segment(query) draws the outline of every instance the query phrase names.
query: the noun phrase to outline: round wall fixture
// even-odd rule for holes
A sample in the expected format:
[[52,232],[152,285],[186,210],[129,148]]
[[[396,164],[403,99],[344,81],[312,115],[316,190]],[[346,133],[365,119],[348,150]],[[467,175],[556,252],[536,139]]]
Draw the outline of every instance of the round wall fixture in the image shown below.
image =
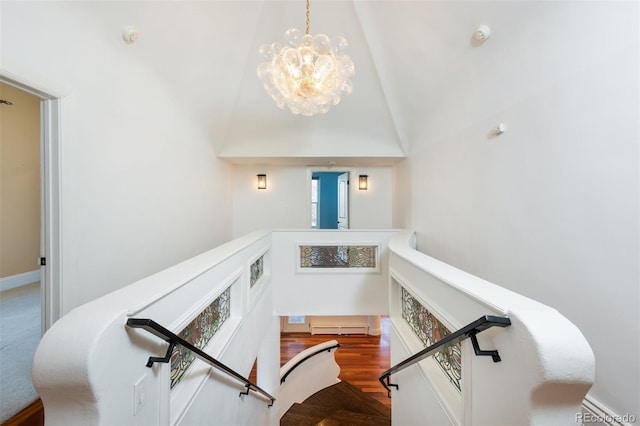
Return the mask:
[[491,34],[491,30],[487,25],[481,24],[476,30],[474,34],[476,40],[483,42],[489,38]]
[[126,44],[132,44],[136,42],[138,38],[138,31],[135,27],[131,26],[130,26],[123,28],[122,37]]

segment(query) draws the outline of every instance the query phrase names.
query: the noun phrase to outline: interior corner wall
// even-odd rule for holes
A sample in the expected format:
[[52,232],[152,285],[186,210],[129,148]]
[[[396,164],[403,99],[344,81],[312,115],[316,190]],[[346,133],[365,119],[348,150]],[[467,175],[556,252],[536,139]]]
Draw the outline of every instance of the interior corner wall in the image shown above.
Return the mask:
[[0,227],[1,231],[0,246],[0,278],[38,270],[36,261],[40,253],[40,100],[34,96],[6,84],[0,82],[0,98],[13,104],[0,104]]
[[[98,3],[66,2],[3,2],[1,15],[2,47],[0,51],[3,68],[11,66],[14,73],[25,72],[44,87],[50,81],[66,90],[61,100],[61,233],[62,313],[207,250],[231,238],[230,166],[217,159],[214,144],[208,132],[210,123],[176,100],[174,82],[163,78],[152,58],[153,42],[130,46],[125,44],[120,35],[123,25],[130,24],[132,8],[148,7],[136,2]],[[154,26],[171,19],[171,3],[154,14]],[[182,49],[179,45],[163,46],[164,55],[172,56],[171,49]],[[147,40],[157,33],[150,23],[145,29]],[[103,8],[101,15],[92,9],[98,6]]]
[[413,223],[412,216],[412,197],[414,184],[411,178],[411,156],[393,165],[392,172],[392,215],[393,219],[392,228],[397,229],[404,229],[411,228]]
[[[437,119],[415,123],[411,150],[412,226],[417,232],[418,248],[429,255],[555,308],[581,329],[594,351],[596,360],[596,381],[588,395],[618,415],[640,416],[639,367],[640,352],[639,305],[639,124],[639,6],[638,2],[485,2],[477,23],[488,17],[493,37],[467,53],[451,52],[438,58],[438,65],[449,70],[470,70],[462,73],[451,72],[448,79],[437,86],[443,92],[430,95],[443,100]],[[506,123],[506,132],[498,136],[494,132],[498,123]],[[448,22],[457,22],[456,16],[448,16]]]
[[[268,165],[234,165],[233,170],[233,236],[238,237],[259,229],[304,229],[310,226],[310,205],[309,168],[300,166]],[[392,225],[392,172],[390,166],[378,166],[376,167],[350,167],[343,169],[352,171],[357,175],[351,177],[350,192],[350,229],[390,229]],[[369,174],[369,189],[365,191],[358,191],[356,182],[358,174]],[[258,173],[265,173],[267,177],[267,190],[257,190],[257,177]]]

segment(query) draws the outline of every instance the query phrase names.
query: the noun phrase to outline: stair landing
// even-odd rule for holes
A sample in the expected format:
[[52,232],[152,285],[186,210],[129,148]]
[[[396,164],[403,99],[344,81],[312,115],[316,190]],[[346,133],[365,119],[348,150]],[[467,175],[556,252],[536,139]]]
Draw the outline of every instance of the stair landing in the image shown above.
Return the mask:
[[389,406],[381,403],[347,382],[343,381],[316,393],[301,403],[294,404],[284,415],[280,421],[280,426],[336,426],[340,425],[359,426],[391,426],[391,410]]

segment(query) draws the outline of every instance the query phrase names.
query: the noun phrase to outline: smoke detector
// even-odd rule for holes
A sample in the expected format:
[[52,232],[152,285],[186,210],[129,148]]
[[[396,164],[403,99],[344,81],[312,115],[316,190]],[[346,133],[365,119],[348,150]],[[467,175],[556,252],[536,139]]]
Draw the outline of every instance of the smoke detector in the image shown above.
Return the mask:
[[481,24],[476,30],[474,34],[475,39],[481,42],[483,42],[489,38],[491,34],[491,30],[487,25]]
[[138,35],[139,37],[138,31],[135,27],[131,26],[130,26],[123,28],[122,37],[126,44],[132,44],[136,42],[138,39]]

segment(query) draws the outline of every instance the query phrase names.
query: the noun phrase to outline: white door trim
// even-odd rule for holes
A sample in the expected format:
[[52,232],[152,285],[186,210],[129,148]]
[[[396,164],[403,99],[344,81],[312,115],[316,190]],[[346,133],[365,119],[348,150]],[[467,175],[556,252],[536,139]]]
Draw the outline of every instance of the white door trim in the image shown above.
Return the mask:
[[49,99],[41,101],[42,181],[43,230],[42,241],[42,255],[46,260],[46,266],[42,266],[42,301],[43,331],[47,331],[62,314],[61,279],[61,232],[60,177],[61,173],[60,154],[60,99]]
[[349,219],[350,197],[351,199],[350,190],[350,181],[353,175],[354,174],[346,172],[338,175],[338,229],[350,229]]
[[61,279],[61,255],[62,251],[61,240],[61,206],[60,202],[61,170],[60,145],[61,137],[61,114],[60,93],[57,89],[23,77],[4,68],[0,68],[0,81],[41,98],[41,156],[41,257],[46,259],[46,266],[41,266],[42,333],[49,329],[54,322],[62,316]]

